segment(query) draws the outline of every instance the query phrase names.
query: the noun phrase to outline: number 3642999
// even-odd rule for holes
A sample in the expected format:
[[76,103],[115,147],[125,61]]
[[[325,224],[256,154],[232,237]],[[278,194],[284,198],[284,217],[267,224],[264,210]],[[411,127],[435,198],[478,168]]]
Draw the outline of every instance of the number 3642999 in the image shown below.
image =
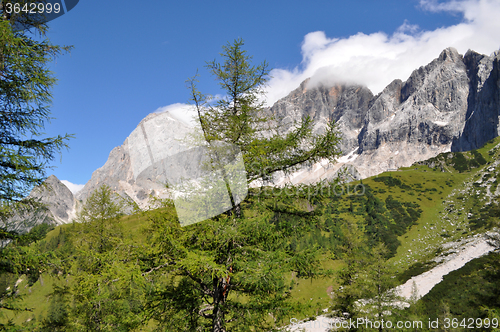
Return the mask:
[[34,14],[40,14],[45,13],[49,14],[53,13],[58,14],[61,10],[61,5],[58,3],[53,4],[51,3],[31,3],[27,4],[27,3],[23,4],[7,2],[4,6],[5,6],[4,10],[9,14],[13,13],[17,14],[19,13]]

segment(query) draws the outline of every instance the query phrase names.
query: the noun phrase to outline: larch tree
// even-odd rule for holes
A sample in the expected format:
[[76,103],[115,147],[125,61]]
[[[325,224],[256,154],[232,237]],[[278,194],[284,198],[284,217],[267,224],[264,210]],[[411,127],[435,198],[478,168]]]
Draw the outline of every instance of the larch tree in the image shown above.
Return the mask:
[[106,185],[102,185],[89,195],[77,217],[77,221],[72,232],[72,240],[76,253],[73,257],[74,284],[71,289],[73,296],[73,305],[68,321],[68,326],[77,331],[127,331],[135,329],[140,323],[141,317],[141,279],[139,267],[134,258],[133,250],[134,244],[130,243],[123,235],[122,227],[119,220],[122,215],[125,204],[123,199]]
[[[372,322],[393,320],[392,324],[396,325],[395,317],[401,305],[403,299],[398,296],[397,286],[396,271],[393,265],[387,260],[388,250],[383,243],[379,243],[371,249],[370,260],[370,264],[361,271],[360,274],[363,281],[363,296],[362,305],[359,306],[360,315]],[[376,329],[380,332],[387,330],[381,323]],[[370,325],[363,327],[368,331],[373,330]]]
[[[168,331],[268,331],[277,327],[294,309],[297,303],[290,300],[290,293],[293,283],[287,276],[292,272],[299,277],[314,277],[322,274],[319,264],[319,252],[315,247],[298,251],[290,248],[291,241],[318,219],[304,193],[296,189],[295,194],[281,195],[282,191],[263,198],[250,195],[240,202],[231,200],[232,207],[228,212],[192,225],[180,227],[172,202],[166,202],[164,208],[148,213],[152,222],[151,238],[152,248],[144,258],[144,273],[151,287],[147,313]],[[303,118],[287,133],[280,133],[274,118],[264,106],[262,99],[269,72],[266,62],[256,66],[251,64],[251,58],[243,48],[244,42],[239,39],[222,47],[222,62],[210,61],[206,67],[222,88],[224,95],[221,99],[215,100],[201,93],[196,86],[197,76],[188,81],[194,107],[201,125],[202,137],[209,149],[216,150],[215,164],[224,156],[218,149],[221,145],[236,146],[241,153],[246,169],[246,185],[255,180],[271,177],[277,171],[290,171],[325,158],[333,161],[338,154],[339,136],[333,123],[329,123],[322,134],[314,134],[311,118]]]
[[[257,66],[251,64],[252,59],[243,48],[244,43],[242,39],[237,39],[231,44],[224,45],[221,55],[225,61],[221,63],[216,60],[208,62],[206,67],[218,83],[223,92],[223,97],[216,100],[209,95],[202,94],[196,87],[196,77],[188,81],[191,94],[191,100],[196,110],[203,134],[202,138],[220,155],[220,151],[215,143],[221,142],[238,147],[242,154],[246,172],[247,184],[257,180],[266,180],[279,171],[288,173],[326,158],[333,162],[340,152],[338,146],[340,139],[338,132],[333,122],[329,122],[322,134],[313,134],[313,122],[309,117],[305,117],[293,125],[293,129],[289,130],[287,134],[280,133],[278,122],[269,110],[265,108],[264,95],[269,73],[268,65],[265,61]],[[233,203],[233,210],[238,214],[238,205]]]
[[341,258],[345,265],[338,273],[339,289],[334,292],[334,303],[333,307],[334,311],[338,317],[345,317],[345,315],[354,320],[359,317],[358,305],[357,301],[363,298],[364,294],[362,273],[368,265],[369,260],[367,242],[367,238],[356,222],[349,220],[341,226],[342,242],[339,248],[341,252]]
[[[55,137],[44,137],[43,129],[50,119],[51,90],[57,80],[48,69],[48,64],[55,57],[69,50],[71,48],[53,45],[47,37],[48,26],[38,17],[31,16],[21,11],[17,13],[8,10],[9,1],[0,1],[0,224],[0,241],[5,244],[12,240],[10,247],[0,249],[0,258],[5,262],[0,269],[0,273],[26,273],[34,258],[29,255],[22,255],[20,260],[15,261],[4,258],[16,251],[15,242],[20,236],[17,232],[12,230],[10,218],[20,211],[26,211],[41,207],[32,199],[26,199],[27,195],[32,188],[43,183],[49,164],[62,149],[67,147],[67,142],[71,135],[59,135]],[[3,297],[0,300],[0,308],[12,309],[12,305],[6,304]],[[30,1],[16,1],[22,5]]]
[[[46,37],[48,29],[46,25],[31,21],[25,16],[6,13],[3,4],[0,8],[0,128],[0,199],[2,203],[7,202],[18,201],[24,198],[34,186],[42,184],[45,178],[48,165],[63,148],[67,147],[66,142],[72,135],[41,138],[45,126],[50,120],[51,90],[56,82],[52,72],[48,69],[48,64],[53,58],[70,49],[52,44]],[[15,26],[19,22],[30,29],[21,30]]]

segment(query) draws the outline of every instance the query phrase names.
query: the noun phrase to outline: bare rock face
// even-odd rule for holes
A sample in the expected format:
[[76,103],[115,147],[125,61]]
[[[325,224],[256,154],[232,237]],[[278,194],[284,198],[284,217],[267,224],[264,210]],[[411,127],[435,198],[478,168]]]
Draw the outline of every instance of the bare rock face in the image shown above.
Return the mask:
[[470,51],[463,57],[453,47],[443,50],[440,56],[427,65],[415,70],[406,82],[397,79],[392,82],[376,97],[365,87],[340,85],[333,87],[320,87],[312,91],[307,89],[307,81],[302,83],[301,87],[279,101],[271,108],[276,116],[284,122],[292,122],[305,115],[314,117],[318,129],[329,120],[335,120],[340,130],[343,140],[341,147],[343,155],[334,166],[321,172],[309,172],[309,176],[301,175],[302,181],[309,182],[330,177],[335,174],[340,165],[353,165],[359,172],[362,178],[372,176],[391,169],[410,166],[414,162],[431,158],[442,152],[471,150],[479,147],[492,138],[500,135],[499,119],[500,107],[499,54],[495,53],[490,57]]
[[75,217],[75,212],[77,209],[77,205],[71,192],[56,176],[52,175],[46,179],[42,185],[33,189],[28,197],[42,204],[42,206],[30,209],[27,211],[19,211],[8,220],[4,225],[8,230],[23,233],[27,232],[33,227],[42,223],[53,224],[63,224],[72,221]]
[[[77,199],[83,201],[95,190],[100,186],[104,184],[123,197],[134,200],[140,207],[144,207],[151,196],[166,197],[168,193],[164,179],[163,159],[176,154],[186,149],[186,145],[183,141],[192,130],[188,125],[172,116],[168,113],[152,113],[142,120],[121,146],[112,150],[106,163],[92,174],[92,178],[76,195]],[[172,170],[181,174],[183,170]]]
[[45,181],[43,186],[32,189],[34,190],[30,193],[30,197],[37,199],[42,203],[46,205],[50,213],[50,217],[54,220],[55,223],[60,224],[66,223],[70,221],[74,218],[75,202],[72,192],[55,176],[51,174]]
[[491,139],[500,135],[500,128],[499,124],[500,110],[500,52],[496,52],[490,56],[485,56],[469,50],[464,57],[464,62],[468,70],[468,78],[470,83],[464,129],[460,136],[453,142],[452,151],[465,151],[474,149],[482,145]]
[[345,85],[341,84],[331,87],[320,87],[312,89],[307,88],[309,79],[301,83],[300,87],[293,91],[286,97],[279,100],[270,109],[278,121],[285,131],[290,128],[294,121],[298,121],[307,115],[315,122],[314,132],[321,132],[325,127],[328,121],[333,121],[337,123],[340,132],[342,136],[341,151],[351,151],[358,146],[357,137],[362,127],[364,119],[369,109],[369,103],[373,96],[372,92],[366,87],[354,85]]
[[389,169],[409,166],[415,162],[433,157],[441,152],[450,151],[452,142],[459,136],[463,129],[467,107],[467,100],[469,89],[469,80],[467,74],[467,68],[461,55],[452,47],[443,51],[439,57],[426,66],[414,71],[406,82],[394,81],[380,94],[373,99],[369,110],[364,120],[363,128],[358,137],[360,158],[357,158],[355,164],[363,177],[367,177],[378,174]]

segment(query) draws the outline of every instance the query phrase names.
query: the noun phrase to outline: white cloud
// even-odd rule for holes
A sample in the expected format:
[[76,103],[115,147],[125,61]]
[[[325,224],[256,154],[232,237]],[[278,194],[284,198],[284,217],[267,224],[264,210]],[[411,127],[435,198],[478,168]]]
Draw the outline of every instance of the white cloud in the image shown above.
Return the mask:
[[69,190],[74,194],[75,194],[85,186],[82,184],[75,184],[70,182],[66,180],[61,180],[62,183],[67,186]]
[[[158,113],[169,112],[171,116],[180,121],[181,121],[191,127],[200,127],[200,122],[194,106],[189,104],[179,103],[176,103],[160,107],[153,112]],[[219,94],[210,97],[207,102],[212,105],[226,96]]]
[[430,62],[440,54],[442,50],[448,47],[455,47],[462,55],[469,49],[488,55],[500,47],[498,36],[500,32],[500,0],[454,0],[442,2],[427,0],[420,0],[420,8],[432,12],[460,13],[464,18],[459,24],[430,31],[421,31],[418,26],[405,21],[391,36],[381,32],[368,35],[361,33],[345,38],[328,38],[323,31],[311,32],[304,37],[301,50],[303,58],[301,65],[291,70],[283,69],[276,69],[271,72],[266,102],[271,105],[297,87],[305,79],[311,77],[309,87],[321,84],[328,85],[340,82],[348,82],[364,84],[370,88],[374,94],[378,93],[395,78],[406,80],[415,69]]
[[183,122],[189,126],[194,127],[198,125],[199,121],[196,115],[196,113],[192,105],[180,103],[173,104],[161,107],[156,110],[155,109],[155,113],[170,112],[171,116]]
[[408,20],[405,20],[403,24],[395,31],[398,33],[403,33],[407,32],[412,33],[414,34],[420,30],[419,26],[410,24]]

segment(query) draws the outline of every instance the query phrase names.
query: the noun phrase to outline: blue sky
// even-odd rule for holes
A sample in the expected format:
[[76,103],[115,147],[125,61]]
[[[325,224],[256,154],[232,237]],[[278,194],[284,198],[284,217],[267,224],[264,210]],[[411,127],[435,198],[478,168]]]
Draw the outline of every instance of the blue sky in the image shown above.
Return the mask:
[[184,81],[200,70],[200,91],[213,94],[219,93],[217,85],[204,68],[204,63],[217,57],[222,45],[241,37],[245,40],[245,47],[257,63],[267,59],[273,69],[267,97],[270,104],[297,87],[303,79],[312,76],[314,84],[327,84],[337,81],[351,81],[367,84],[375,94],[394,78],[407,79],[412,70],[429,62],[448,46],[456,47],[463,54],[468,48],[489,54],[500,47],[500,3],[492,0],[436,1],[399,0],[381,1],[364,0],[342,1],[159,1],[109,1],[81,0],[73,10],[49,23],[50,29],[48,36],[54,44],[75,46],[70,54],[60,56],[49,66],[59,80],[53,91],[52,122],[45,127],[48,136],[67,133],[76,134],[69,143],[70,148],[52,163],[56,168],[47,172],[73,184],[84,184],[90,179],[92,172],[105,163],[111,150],[120,145],[146,115],[165,107],[180,107],[190,99]]

